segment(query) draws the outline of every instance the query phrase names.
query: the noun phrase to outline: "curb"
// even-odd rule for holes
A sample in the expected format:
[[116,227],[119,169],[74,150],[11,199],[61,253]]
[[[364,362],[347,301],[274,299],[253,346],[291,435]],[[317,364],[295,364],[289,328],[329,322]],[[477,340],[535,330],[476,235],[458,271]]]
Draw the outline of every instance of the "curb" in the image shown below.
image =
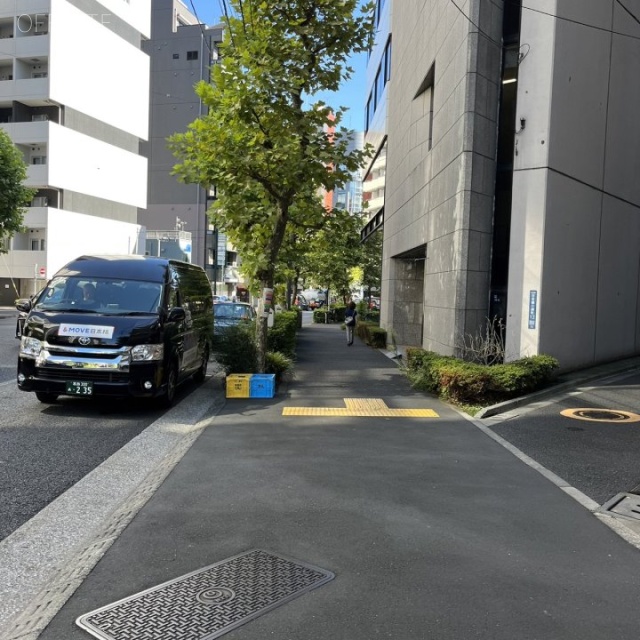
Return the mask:
[[212,424],[225,402],[223,393],[216,388],[217,379],[213,376],[191,394],[191,402],[182,402],[162,416],[0,543],[0,569],[7,582],[0,591],[0,636],[7,640],[25,640],[37,637],[82,582],[95,565],[182,458],[205,428]]
[[609,370],[592,371],[591,373],[576,374],[576,376],[546,389],[543,389],[533,393],[489,406],[484,408],[475,414],[474,418],[479,419],[487,418],[536,401],[555,395],[563,393],[585,383],[618,375],[636,370],[640,370],[640,359],[634,357],[634,362],[625,361],[621,361],[619,367],[612,366]]

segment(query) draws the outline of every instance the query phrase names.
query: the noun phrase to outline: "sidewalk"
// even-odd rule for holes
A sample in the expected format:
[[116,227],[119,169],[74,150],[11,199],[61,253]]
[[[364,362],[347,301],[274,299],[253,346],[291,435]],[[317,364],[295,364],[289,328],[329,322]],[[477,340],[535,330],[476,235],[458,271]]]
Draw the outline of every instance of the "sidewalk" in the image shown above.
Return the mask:
[[[451,407],[411,389],[393,360],[359,342],[347,348],[344,332],[334,325],[311,325],[300,332],[296,377],[269,400],[229,399],[217,415],[213,415],[177,465],[119,536],[99,536],[87,548],[105,547],[103,556],[41,634],[42,610],[32,605],[32,615],[5,640],[79,640],[92,637],[74,624],[77,616],[256,548],[334,573],[336,578],[224,635],[230,640],[370,640],[375,637],[400,640],[527,639],[636,640],[640,616],[636,603],[640,585],[639,552],[542,476],[524,464]],[[134,626],[143,619],[144,634],[112,637],[175,640],[200,638],[191,607],[202,592],[187,597],[184,616],[162,621],[163,612],[174,606],[173,597],[155,610],[148,604],[132,612]],[[344,416],[345,398],[383,400],[391,409],[432,409],[438,418],[399,418],[390,413],[364,417]],[[226,616],[246,585],[211,584],[217,595],[236,589],[236,598],[208,610],[214,618],[222,608]],[[324,415],[282,415],[284,409],[334,409]],[[70,573],[82,570],[83,548],[66,563]],[[64,601],[64,585],[58,581],[54,595]]]

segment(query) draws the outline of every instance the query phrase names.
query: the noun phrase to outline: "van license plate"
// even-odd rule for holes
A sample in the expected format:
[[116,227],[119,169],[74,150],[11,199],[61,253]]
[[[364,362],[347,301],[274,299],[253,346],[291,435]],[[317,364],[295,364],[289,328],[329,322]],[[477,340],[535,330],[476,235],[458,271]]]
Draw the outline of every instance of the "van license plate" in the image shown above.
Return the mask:
[[93,395],[93,383],[89,381],[67,381],[66,384],[66,394],[70,395],[89,396]]

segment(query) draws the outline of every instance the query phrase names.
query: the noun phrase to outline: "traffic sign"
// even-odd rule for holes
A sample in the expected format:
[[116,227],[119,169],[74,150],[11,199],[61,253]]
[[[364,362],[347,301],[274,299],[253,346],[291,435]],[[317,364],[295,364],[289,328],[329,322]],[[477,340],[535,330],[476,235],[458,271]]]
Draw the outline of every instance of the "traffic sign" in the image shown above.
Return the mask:
[[46,276],[46,268],[43,266],[39,268],[39,275],[42,279],[43,278]]

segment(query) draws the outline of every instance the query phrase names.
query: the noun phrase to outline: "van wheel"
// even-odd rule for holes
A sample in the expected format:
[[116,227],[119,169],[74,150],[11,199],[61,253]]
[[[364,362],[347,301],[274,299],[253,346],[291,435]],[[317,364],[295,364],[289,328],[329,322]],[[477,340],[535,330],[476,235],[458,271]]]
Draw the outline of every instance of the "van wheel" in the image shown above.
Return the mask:
[[203,351],[202,359],[201,364],[199,368],[194,375],[194,380],[198,383],[204,382],[206,376],[209,359],[209,348],[207,344]]
[[58,396],[59,394],[54,393],[42,392],[36,392],[36,396],[39,401],[46,404],[53,404],[57,402]]
[[160,399],[160,405],[165,408],[169,408],[174,404],[175,399],[178,377],[178,372],[176,364],[172,363],[170,366],[167,376],[166,389],[164,394]]

